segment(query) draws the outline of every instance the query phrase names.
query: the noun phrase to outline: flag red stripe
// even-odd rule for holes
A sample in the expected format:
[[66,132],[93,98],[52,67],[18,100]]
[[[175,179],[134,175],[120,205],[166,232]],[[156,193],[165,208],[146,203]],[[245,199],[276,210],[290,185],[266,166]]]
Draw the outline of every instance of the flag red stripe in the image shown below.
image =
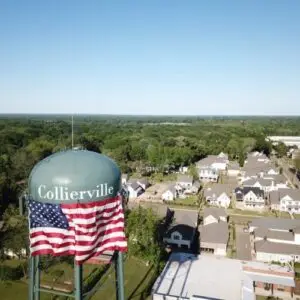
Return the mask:
[[62,204],[61,207],[69,223],[69,228],[65,230],[53,227],[37,227],[33,228],[30,232],[31,246],[32,255],[41,255],[45,254],[58,255],[74,255],[77,262],[80,263],[94,256],[98,256],[105,251],[112,250],[127,251],[127,244],[124,229],[124,214],[120,197],[116,197],[107,200],[89,203]]

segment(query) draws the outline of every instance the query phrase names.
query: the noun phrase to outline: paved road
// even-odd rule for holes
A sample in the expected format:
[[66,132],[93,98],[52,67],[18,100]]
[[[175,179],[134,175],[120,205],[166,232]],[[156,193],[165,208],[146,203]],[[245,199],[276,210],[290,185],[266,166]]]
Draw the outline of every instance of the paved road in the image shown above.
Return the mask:
[[244,260],[248,260],[248,261],[252,260],[251,251],[250,234],[248,233],[243,232],[243,226],[236,225],[236,245],[237,255],[237,259]]

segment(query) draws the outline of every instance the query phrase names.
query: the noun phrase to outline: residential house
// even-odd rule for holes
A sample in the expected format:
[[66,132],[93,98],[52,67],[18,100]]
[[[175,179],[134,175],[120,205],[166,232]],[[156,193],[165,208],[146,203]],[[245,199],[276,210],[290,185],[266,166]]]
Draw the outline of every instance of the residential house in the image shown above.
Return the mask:
[[200,251],[212,253],[216,255],[224,256],[226,255],[228,239],[229,236],[227,220],[227,214],[223,208],[218,208],[210,207],[204,209],[203,221],[203,225],[200,225],[198,229],[199,231],[200,247]]
[[256,260],[269,262],[276,261],[283,263],[294,261],[295,262],[300,262],[300,220],[294,219],[265,218],[264,218],[258,218],[249,223],[249,231],[254,235],[254,249],[256,253]]
[[228,155],[222,152],[218,155],[209,155],[203,159],[202,159],[196,163],[196,167],[199,169],[205,167],[210,167],[218,171],[222,171],[226,170],[226,168],[229,162],[228,157]]
[[243,189],[242,187],[237,187],[234,191],[236,199],[236,201],[240,201],[239,202],[243,201],[244,194]]
[[179,168],[179,172],[183,174],[186,174],[188,171],[188,166],[182,166],[180,167]]
[[167,218],[171,225],[170,225],[163,238],[163,240],[167,245],[171,245],[180,248],[191,249],[195,236],[198,223],[198,211],[194,211],[172,210],[168,209],[167,214]]
[[127,190],[129,194],[129,199],[134,199],[136,198],[143,193],[144,193],[144,189],[136,182],[132,182],[127,186]]
[[147,178],[139,178],[141,179],[137,179],[136,181],[139,185],[140,186],[145,190],[150,186],[150,184]]
[[222,184],[218,183],[220,184],[215,184],[206,188],[204,191],[204,196],[207,202],[208,203],[215,206],[227,208],[229,207],[233,190],[233,186],[230,184]]
[[176,189],[175,185],[173,184],[171,185],[167,188],[167,189],[162,195],[162,200],[169,201],[174,201],[178,196],[178,191]]
[[249,179],[243,182],[243,186],[246,187],[257,187],[264,191],[265,195],[266,195],[270,192],[277,189],[276,183],[275,183],[273,179],[257,178],[251,178],[253,179]]
[[177,179],[176,184],[187,190],[191,190],[193,183],[193,177],[188,175],[179,175]]
[[269,194],[269,198],[270,204],[272,209],[282,211],[298,214],[300,214],[300,190],[298,189],[290,189],[282,188]]
[[244,207],[248,209],[262,209],[266,206],[265,205],[264,191],[262,190],[258,187],[245,187],[243,188],[243,192],[244,196],[243,197]]
[[217,169],[210,167],[202,167],[197,171],[200,173],[198,173],[200,181],[205,182],[217,182],[219,177],[219,171]]
[[201,185],[199,181],[197,180],[195,181],[194,182],[191,189],[192,194],[197,194],[199,191],[201,187]]
[[121,177],[122,185],[126,185],[128,180],[129,180],[129,174],[124,173],[123,175],[122,173],[122,179]]
[[233,177],[237,177],[239,175],[241,167],[240,169],[240,167],[239,163],[235,162],[229,162],[228,166],[227,167],[227,175]]

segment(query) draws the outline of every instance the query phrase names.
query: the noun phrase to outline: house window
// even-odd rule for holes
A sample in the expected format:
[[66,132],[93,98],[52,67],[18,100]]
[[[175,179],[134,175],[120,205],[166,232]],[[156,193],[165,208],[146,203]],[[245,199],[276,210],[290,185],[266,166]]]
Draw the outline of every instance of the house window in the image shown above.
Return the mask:
[[180,240],[180,235],[178,234],[173,234],[173,239],[176,240]]

